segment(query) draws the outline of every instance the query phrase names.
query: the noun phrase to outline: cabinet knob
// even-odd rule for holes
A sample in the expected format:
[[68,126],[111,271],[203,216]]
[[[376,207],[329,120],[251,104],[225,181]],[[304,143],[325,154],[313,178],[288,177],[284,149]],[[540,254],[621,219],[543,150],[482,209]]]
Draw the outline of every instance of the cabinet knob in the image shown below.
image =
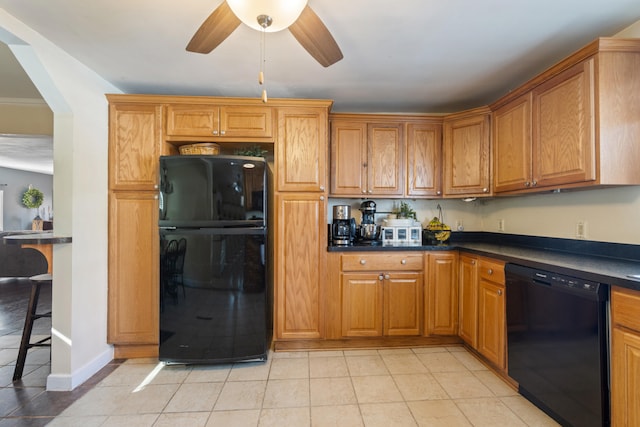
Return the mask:
[[530,185],[531,185],[529,181],[526,181],[524,184],[525,187],[530,187]]
[[498,296],[501,296],[502,294],[502,290],[498,290],[497,293]]
[[360,262],[361,265],[365,265],[366,264],[366,260],[365,259],[361,259]]
[[213,130],[212,133],[214,135],[218,135],[218,130]]
[[226,133],[227,132],[223,130],[219,133],[222,135],[225,135]]
[[488,188],[484,187],[486,188],[483,188],[483,192],[486,193],[488,192]]
[[436,195],[441,195],[442,193],[442,192],[438,190],[437,192],[436,190]]
[[487,272],[490,276],[491,275],[493,274],[493,271],[490,267]]
[[325,191],[325,187],[326,186],[322,185],[319,187],[320,191]]
[[477,264],[476,263],[476,260],[472,260],[471,263],[473,265]]
[[372,190],[368,190],[368,193],[371,194],[374,192]]
[[389,274],[385,274],[384,277],[386,280],[390,279],[390,275]]
[[159,187],[156,183],[154,186],[154,189],[158,189]]
[[406,259],[402,259],[401,262],[401,264],[405,265],[406,263]]
[[532,186],[536,186],[537,185],[537,181],[535,180],[532,181]]
[[154,195],[154,199],[157,200],[158,200],[159,196],[158,195]]
[[379,280],[381,281],[385,278],[384,277],[381,273],[379,276]]
[[320,200],[323,201],[324,201],[325,197],[324,199],[324,196],[320,196]]
[[367,191],[363,189],[362,192],[364,194],[366,194]]

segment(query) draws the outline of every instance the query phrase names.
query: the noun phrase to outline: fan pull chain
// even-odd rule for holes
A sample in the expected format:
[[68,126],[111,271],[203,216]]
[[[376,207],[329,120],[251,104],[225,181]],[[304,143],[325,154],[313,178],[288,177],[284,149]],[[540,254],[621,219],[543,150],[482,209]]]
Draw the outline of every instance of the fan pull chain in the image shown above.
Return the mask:
[[267,103],[267,95],[266,86],[264,80],[264,72],[266,61],[266,40],[265,31],[266,27],[264,25],[262,29],[261,40],[261,47],[260,70],[258,80],[259,84],[264,86],[261,97],[263,103]]

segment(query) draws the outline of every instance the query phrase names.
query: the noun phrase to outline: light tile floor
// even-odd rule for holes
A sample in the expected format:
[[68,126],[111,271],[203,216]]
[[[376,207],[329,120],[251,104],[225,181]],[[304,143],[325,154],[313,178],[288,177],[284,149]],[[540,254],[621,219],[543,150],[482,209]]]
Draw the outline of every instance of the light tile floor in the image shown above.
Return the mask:
[[271,353],[268,362],[212,366],[163,365],[152,359],[130,360],[121,365],[51,422],[48,426],[186,426],[190,427],[279,426],[385,426],[557,426],[555,422],[518,394],[462,347],[425,347],[423,348],[338,351],[290,352]]

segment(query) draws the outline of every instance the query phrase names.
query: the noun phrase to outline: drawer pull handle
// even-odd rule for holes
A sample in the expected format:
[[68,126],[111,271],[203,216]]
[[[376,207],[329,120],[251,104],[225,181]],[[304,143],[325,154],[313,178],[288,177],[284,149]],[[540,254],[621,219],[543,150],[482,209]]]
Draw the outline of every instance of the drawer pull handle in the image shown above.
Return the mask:
[[361,259],[360,262],[361,265],[365,265],[366,264],[366,260],[365,259]]
[[405,265],[406,263],[406,259],[402,259],[401,262],[401,264]]
[[487,272],[490,276],[491,275],[493,274],[493,271],[490,267]]
[[498,290],[497,293],[498,296],[501,296],[502,294],[502,290]]

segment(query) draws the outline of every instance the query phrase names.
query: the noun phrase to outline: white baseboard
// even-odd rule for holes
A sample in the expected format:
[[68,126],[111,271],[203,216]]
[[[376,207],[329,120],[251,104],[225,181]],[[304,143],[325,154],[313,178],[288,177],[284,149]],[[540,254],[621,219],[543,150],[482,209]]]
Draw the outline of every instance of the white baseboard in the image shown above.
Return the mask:
[[114,352],[112,347],[110,347],[88,363],[76,370],[71,374],[50,374],[47,378],[46,391],[70,391],[83,383],[105,366],[113,359]]

